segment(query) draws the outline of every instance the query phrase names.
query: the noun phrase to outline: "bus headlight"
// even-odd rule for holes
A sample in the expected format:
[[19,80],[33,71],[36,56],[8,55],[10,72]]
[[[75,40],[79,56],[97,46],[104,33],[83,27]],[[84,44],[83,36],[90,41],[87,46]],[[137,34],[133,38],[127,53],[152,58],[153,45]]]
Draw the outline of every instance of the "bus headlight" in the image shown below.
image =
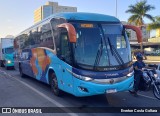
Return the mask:
[[94,80],[90,77],[79,75],[76,74],[72,72],[72,75],[77,78],[85,81],[91,81]]
[[10,64],[12,62],[9,60],[7,60],[7,63]]
[[129,73],[128,72],[127,77],[130,77],[134,75],[134,71],[133,71]]
[[71,71],[67,69],[68,73],[69,72],[75,77],[82,80],[87,81],[92,81],[94,79],[90,77],[89,77],[76,74]]

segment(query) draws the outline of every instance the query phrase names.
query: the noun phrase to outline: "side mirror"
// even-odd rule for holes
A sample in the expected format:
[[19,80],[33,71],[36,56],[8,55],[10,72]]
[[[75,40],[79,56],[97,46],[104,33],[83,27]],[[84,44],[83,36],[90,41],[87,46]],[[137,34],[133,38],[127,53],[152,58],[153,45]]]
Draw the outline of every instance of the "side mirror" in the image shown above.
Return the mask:
[[59,25],[56,27],[61,28],[65,28],[67,30],[69,38],[69,41],[72,43],[76,43],[76,33],[75,29],[73,25],[69,23],[64,23]]
[[123,26],[127,29],[130,29],[136,32],[138,44],[139,43],[143,42],[142,41],[142,33],[139,27],[131,25],[125,25]]

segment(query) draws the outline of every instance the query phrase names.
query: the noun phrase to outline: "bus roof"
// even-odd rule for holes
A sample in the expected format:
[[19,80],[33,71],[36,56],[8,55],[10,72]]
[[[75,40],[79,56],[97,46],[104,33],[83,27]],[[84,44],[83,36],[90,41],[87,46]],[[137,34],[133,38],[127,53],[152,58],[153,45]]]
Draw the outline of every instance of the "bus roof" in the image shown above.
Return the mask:
[[67,20],[73,20],[88,21],[96,21],[111,22],[120,22],[118,19],[112,16],[101,14],[93,13],[89,13],[75,12],[77,13],[73,12],[75,13],[59,13],[51,16],[54,17],[61,17]]
[[[95,13],[91,13],[75,12],[67,12],[65,13],[60,13],[54,14],[46,18],[32,26],[21,32],[22,33],[37,26],[42,23],[48,20],[51,20],[53,18],[63,18],[67,20],[71,20],[74,21],[72,20],[85,21],[98,21],[107,22],[120,23],[120,20],[116,18],[113,16],[106,15],[102,14]],[[17,37],[19,35],[18,33]]]

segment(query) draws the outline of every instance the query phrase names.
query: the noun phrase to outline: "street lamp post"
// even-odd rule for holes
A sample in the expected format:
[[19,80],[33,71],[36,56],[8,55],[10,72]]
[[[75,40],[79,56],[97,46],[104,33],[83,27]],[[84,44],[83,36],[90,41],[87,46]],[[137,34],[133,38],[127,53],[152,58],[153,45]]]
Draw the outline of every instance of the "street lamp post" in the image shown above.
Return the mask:
[[116,18],[117,16],[117,0],[116,1]]

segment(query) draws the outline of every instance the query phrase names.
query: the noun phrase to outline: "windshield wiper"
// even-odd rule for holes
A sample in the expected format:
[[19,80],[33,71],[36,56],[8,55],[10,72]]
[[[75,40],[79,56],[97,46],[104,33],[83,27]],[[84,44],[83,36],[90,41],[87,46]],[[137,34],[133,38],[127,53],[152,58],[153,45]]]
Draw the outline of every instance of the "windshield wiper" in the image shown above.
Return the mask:
[[117,61],[120,65],[123,65],[124,63],[123,59],[121,57],[116,49],[114,45],[111,44],[109,37],[108,38],[107,37],[108,41],[111,51],[112,55],[114,55]]
[[96,55],[96,59],[95,60],[93,69],[96,69],[96,66],[99,65],[100,60],[102,55],[103,45],[102,36],[101,38],[101,42],[100,47],[99,47]]

